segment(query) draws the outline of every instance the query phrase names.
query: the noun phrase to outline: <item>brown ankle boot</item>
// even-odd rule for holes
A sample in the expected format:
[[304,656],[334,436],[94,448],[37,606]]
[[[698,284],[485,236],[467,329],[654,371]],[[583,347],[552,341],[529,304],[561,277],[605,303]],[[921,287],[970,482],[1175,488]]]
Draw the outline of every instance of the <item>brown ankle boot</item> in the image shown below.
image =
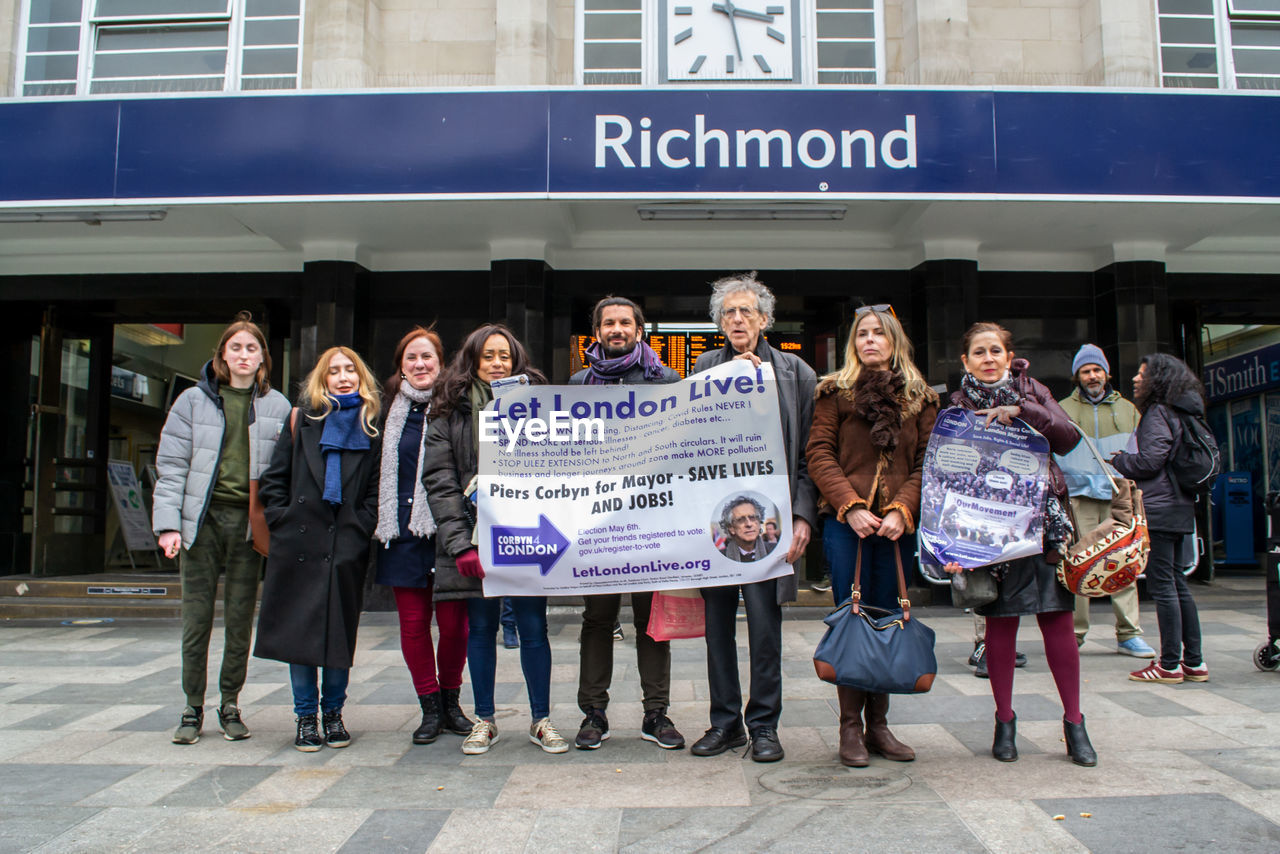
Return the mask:
[[862,714],[866,696],[864,692],[849,687],[837,686],[837,690],[840,708],[840,737],[839,758],[843,765],[854,767],[866,767],[869,763],[869,756],[864,738]]
[[889,695],[869,693],[866,696],[865,714],[866,718],[866,747],[868,751],[879,754],[888,759],[895,761],[913,761],[916,755],[912,749],[898,740],[890,731],[887,725],[887,714],[889,706]]

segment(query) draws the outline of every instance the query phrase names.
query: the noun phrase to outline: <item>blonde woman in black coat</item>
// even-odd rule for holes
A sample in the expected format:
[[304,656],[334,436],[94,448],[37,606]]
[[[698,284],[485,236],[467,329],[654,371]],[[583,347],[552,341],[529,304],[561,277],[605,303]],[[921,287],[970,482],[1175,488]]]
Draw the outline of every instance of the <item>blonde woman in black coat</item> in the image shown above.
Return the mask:
[[376,526],[381,438],[376,427],[381,402],[376,381],[359,355],[344,346],[326,350],[304,382],[299,408],[283,429],[270,466],[260,480],[259,493],[272,537],[262,596],[255,656],[288,662],[297,720],[296,749],[305,752],[317,751],[323,746],[346,747],[351,739],[341,719],[355,646],[372,534]]

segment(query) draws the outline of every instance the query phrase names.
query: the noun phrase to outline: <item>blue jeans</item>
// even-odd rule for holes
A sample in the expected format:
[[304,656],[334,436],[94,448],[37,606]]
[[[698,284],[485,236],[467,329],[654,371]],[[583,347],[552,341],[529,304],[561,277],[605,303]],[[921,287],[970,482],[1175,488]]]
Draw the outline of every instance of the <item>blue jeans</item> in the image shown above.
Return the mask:
[[[547,633],[547,597],[510,597],[520,640],[520,659],[530,702],[532,718],[536,721],[549,716],[551,665],[551,655]],[[473,598],[467,600],[470,628],[467,647],[469,672],[472,683],[476,717],[492,721],[495,712],[496,637],[500,622],[503,598]]]
[[294,699],[294,712],[296,716],[315,715],[318,709],[325,713],[340,712],[343,708],[345,702],[350,670],[346,668],[335,668],[290,664],[289,668],[292,691]]
[[831,574],[833,599],[837,605],[849,597],[853,583],[858,549],[862,549],[861,601],[871,606],[891,610],[898,609],[897,567],[893,553],[894,548],[901,550],[905,567],[909,558],[910,537],[905,534],[896,542],[874,534],[860,539],[847,523],[840,523],[832,516],[824,520],[823,543]]

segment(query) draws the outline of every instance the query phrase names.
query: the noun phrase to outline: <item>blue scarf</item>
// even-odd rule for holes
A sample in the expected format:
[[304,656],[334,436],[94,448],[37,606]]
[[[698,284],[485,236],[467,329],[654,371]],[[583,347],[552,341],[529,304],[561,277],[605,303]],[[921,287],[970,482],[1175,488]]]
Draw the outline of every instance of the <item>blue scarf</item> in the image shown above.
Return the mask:
[[663,377],[664,366],[661,360],[648,344],[643,341],[638,341],[635,347],[625,355],[607,359],[600,344],[597,340],[586,350],[585,355],[589,368],[583,384],[610,384],[619,382],[622,376],[638,363],[643,365],[645,380],[651,382],[659,380]]
[[358,451],[367,450],[371,447],[370,438],[361,426],[361,414],[364,401],[357,392],[341,395],[328,395],[329,399],[337,405],[325,418],[319,445],[325,459],[325,478],[323,500],[335,506],[343,504],[341,478],[341,451],[347,450]]

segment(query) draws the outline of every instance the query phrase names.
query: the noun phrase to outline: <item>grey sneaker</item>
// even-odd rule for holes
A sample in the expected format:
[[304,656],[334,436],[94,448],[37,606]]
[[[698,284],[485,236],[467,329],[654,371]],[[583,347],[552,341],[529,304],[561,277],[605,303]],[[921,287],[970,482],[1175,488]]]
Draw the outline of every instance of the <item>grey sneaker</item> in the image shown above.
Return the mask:
[[193,744],[197,743],[201,735],[203,719],[203,709],[197,709],[190,706],[185,706],[180,723],[172,738],[172,742],[176,744]]
[[251,733],[242,721],[239,708],[230,702],[222,706],[218,711],[219,726],[223,733],[225,739],[230,741],[243,740],[251,737]]

